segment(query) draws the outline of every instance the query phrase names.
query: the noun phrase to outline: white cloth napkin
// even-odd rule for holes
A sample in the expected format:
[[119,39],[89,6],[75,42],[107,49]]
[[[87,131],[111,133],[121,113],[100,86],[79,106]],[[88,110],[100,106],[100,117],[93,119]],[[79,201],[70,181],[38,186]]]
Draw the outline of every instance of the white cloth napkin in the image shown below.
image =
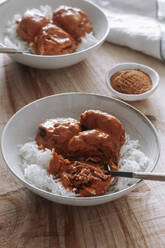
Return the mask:
[[136,50],[160,59],[165,60],[165,21],[165,0],[89,0],[92,2],[100,6],[104,10],[107,15],[110,22],[110,32],[107,38],[107,41],[124,46],[126,46]]

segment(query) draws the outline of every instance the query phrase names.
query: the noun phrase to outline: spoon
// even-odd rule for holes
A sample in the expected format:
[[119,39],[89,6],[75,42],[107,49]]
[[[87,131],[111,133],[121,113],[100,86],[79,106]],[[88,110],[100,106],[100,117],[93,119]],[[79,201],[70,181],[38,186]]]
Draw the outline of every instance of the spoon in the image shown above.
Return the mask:
[[31,52],[27,50],[28,51],[19,50],[21,49],[12,48],[4,47],[0,47],[0,53],[14,54],[18,54],[31,53]]
[[32,52],[30,50],[24,51],[20,49],[14,48],[6,47],[4,44],[0,43],[0,53],[16,54],[21,54],[28,53],[32,54]]
[[159,173],[143,172],[131,172],[119,171],[115,171],[109,170],[109,172],[111,175],[116,177],[117,176],[121,177],[134,178],[142,179],[146,180],[161,181],[165,181],[165,173]]

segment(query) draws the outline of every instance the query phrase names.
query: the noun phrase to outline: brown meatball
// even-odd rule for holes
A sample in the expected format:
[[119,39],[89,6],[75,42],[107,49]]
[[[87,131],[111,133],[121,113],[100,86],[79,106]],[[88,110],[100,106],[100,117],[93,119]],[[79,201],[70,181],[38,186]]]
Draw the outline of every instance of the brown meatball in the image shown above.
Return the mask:
[[50,162],[48,172],[56,177],[60,178],[60,180],[63,186],[68,189],[72,191],[75,191],[75,193],[79,194],[80,197],[91,196],[95,196],[103,194],[106,192],[110,185],[111,179],[111,177],[102,165],[97,165],[81,162],[76,161],[74,162],[70,162],[69,160],[65,159],[60,155],[58,155],[54,150],[52,153],[52,157]]
[[71,35],[75,40],[80,41],[81,39],[81,37],[85,36],[86,33],[90,33],[93,29],[92,23],[85,12],[77,8],[74,8],[66,6],[61,6],[55,10],[53,14],[53,22],[57,25],[59,26]]
[[69,34],[59,27],[55,25],[51,24],[46,25],[48,26],[43,27],[39,35],[35,37],[34,42],[34,48],[37,54],[44,55],[59,55],[71,53],[75,51],[77,46],[75,41]]
[[115,117],[107,113],[102,112],[98,110],[88,110],[81,114],[80,120],[80,124],[83,129],[99,129],[106,133],[110,135],[113,143],[117,146],[118,150],[120,150],[120,147],[124,144],[125,140],[125,130],[123,126],[119,120]]
[[110,163],[110,167],[113,162],[117,166],[119,158],[119,154],[115,149],[115,147],[110,136],[102,131],[93,129],[94,130],[90,130],[81,132],[77,135],[72,137],[68,144],[68,147],[69,155],[71,159],[75,159],[81,161],[89,161],[106,164]]
[[37,134],[36,139],[37,144],[50,149],[54,148],[57,153],[64,155],[66,155],[68,151],[67,148],[69,140],[75,135],[77,135],[80,131],[80,125],[79,121],[76,120],[71,118],[59,118],[55,119],[51,119],[47,120],[39,125]]
[[32,12],[28,12],[28,15],[23,16],[22,20],[18,23],[18,26],[16,31],[19,36],[24,40],[28,42],[29,42],[33,41],[34,37],[41,31],[42,27],[46,26],[50,21],[50,19],[45,16],[41,14],[37,14]]

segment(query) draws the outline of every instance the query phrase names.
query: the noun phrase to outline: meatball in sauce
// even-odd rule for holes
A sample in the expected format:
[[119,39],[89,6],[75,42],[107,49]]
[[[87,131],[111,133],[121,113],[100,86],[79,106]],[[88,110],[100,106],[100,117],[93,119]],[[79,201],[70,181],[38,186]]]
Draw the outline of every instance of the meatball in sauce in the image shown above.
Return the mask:
[[53,14],[53,18],[52,18],[54,23],[59,26],[67,32],[78,42],[80,42],[82,37],[84,37],[86,33],[90,33],[93,29],[92,23],[91,22],[89,18],[85,12],[77,8],[74,8],[66,6],[60,6],[59,8],[55,10]]
[[41,14],[28,11],[28,13],[24,16],[23,17],[19,23],[18,21],[18,26],[16,31],[19,36],[24,40],[28,42],[32,42],[33,41],[35,36],[38,35],[42,28],[43,27],[50,23],[50,19],[47,17]]
[[77,46],[75,41],[69,34],[59,27],[55,25],[51,24],[48,24],[48,25],[42,28],[40,33],[35,37],[34,42],[34,49],[37,54],[44,55],[60,55],[65,54],[72,53],[76,50]]
[[88,110],[83,113],[82,113],[80,118],[80,122],[82,129],[88,130],[93,129],[97,129],[101,130],[106,133],[110,135],[111,138],[113,143],[115,144],[119,151],[122,145],[124,144],[125,140],[125,130],[123,126],[119,120],[115,117],[107,113],[97,110]]
[[73,159],[75,159],[83,161],[90,161],[98,163],[107,164],[109,163],[111,165],[113,162],[117,166],[119,158],[119,155],[113,143],[111,138],[108,134],[98,130],[93,129],[91,130],[81,132],[77,135],[72,137],[68,144],[68,146],[69,156]]
[[76,135],[80,132],[80,122],[72,118],[57,118],[55,119],[49,119],[39,125],[37,134],[36,139],[37,144],[40,146],[42,145],[42,146],[52,150],[54,147],[56,151],[56,152],[65,156],[68,152],[68,143],[71,138]]

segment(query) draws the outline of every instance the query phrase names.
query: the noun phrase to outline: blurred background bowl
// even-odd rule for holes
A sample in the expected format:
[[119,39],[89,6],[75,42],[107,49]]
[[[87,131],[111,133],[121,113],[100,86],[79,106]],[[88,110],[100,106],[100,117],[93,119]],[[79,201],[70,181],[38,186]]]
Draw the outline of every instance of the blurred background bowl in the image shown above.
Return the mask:
[[93,33],[98,42],[88,48],[81,51],[70,54],[62,55],[50,56],[46,56],[30,54],[24,54],[10,55],[12,58],[14,60],[25,65],[37,68],[46,69],[54,69],[67,67],[77,63],[88,57],[88,55],[92,52],[102,44],[106,38],[109,32],[109,24],[106,16],[100,8],[93,4],[87,1],[83,0],[79,1],[75,0],[49,0],[45,1],[39,0],[30,0],[26,1],[18,0],[6,0],[0,7],[0,14],[1,18],[0,27],[1,32],[0,33],[0,43],[4,44],[4,35],[8,21],[13,19],[14,14],[19,14],[23,15],[26,10],[33,8],[38,8],[42,5],[46,5],[51,6],[53,10],[61,5],[66,5],[79,8],[86,12],[92,22],[93,26]]
[[[106,74],[105,79],[108,89],[116,96],[126,101],[136,101],[143,100],[147,98],[152,95],[157,88],[159,84],[159,76],[157,72],[155,70],[148,66],[142,64],[134,63],[120,63],[111,68]],[[137,69],[149,75],[152,81],[152,89],[151,89],[144,93],[140,94],[127,94],[121,93],[115,90],[111,85],[110,80],[113,75],[117,72],[124,70],[130,70],[133,69]]]

